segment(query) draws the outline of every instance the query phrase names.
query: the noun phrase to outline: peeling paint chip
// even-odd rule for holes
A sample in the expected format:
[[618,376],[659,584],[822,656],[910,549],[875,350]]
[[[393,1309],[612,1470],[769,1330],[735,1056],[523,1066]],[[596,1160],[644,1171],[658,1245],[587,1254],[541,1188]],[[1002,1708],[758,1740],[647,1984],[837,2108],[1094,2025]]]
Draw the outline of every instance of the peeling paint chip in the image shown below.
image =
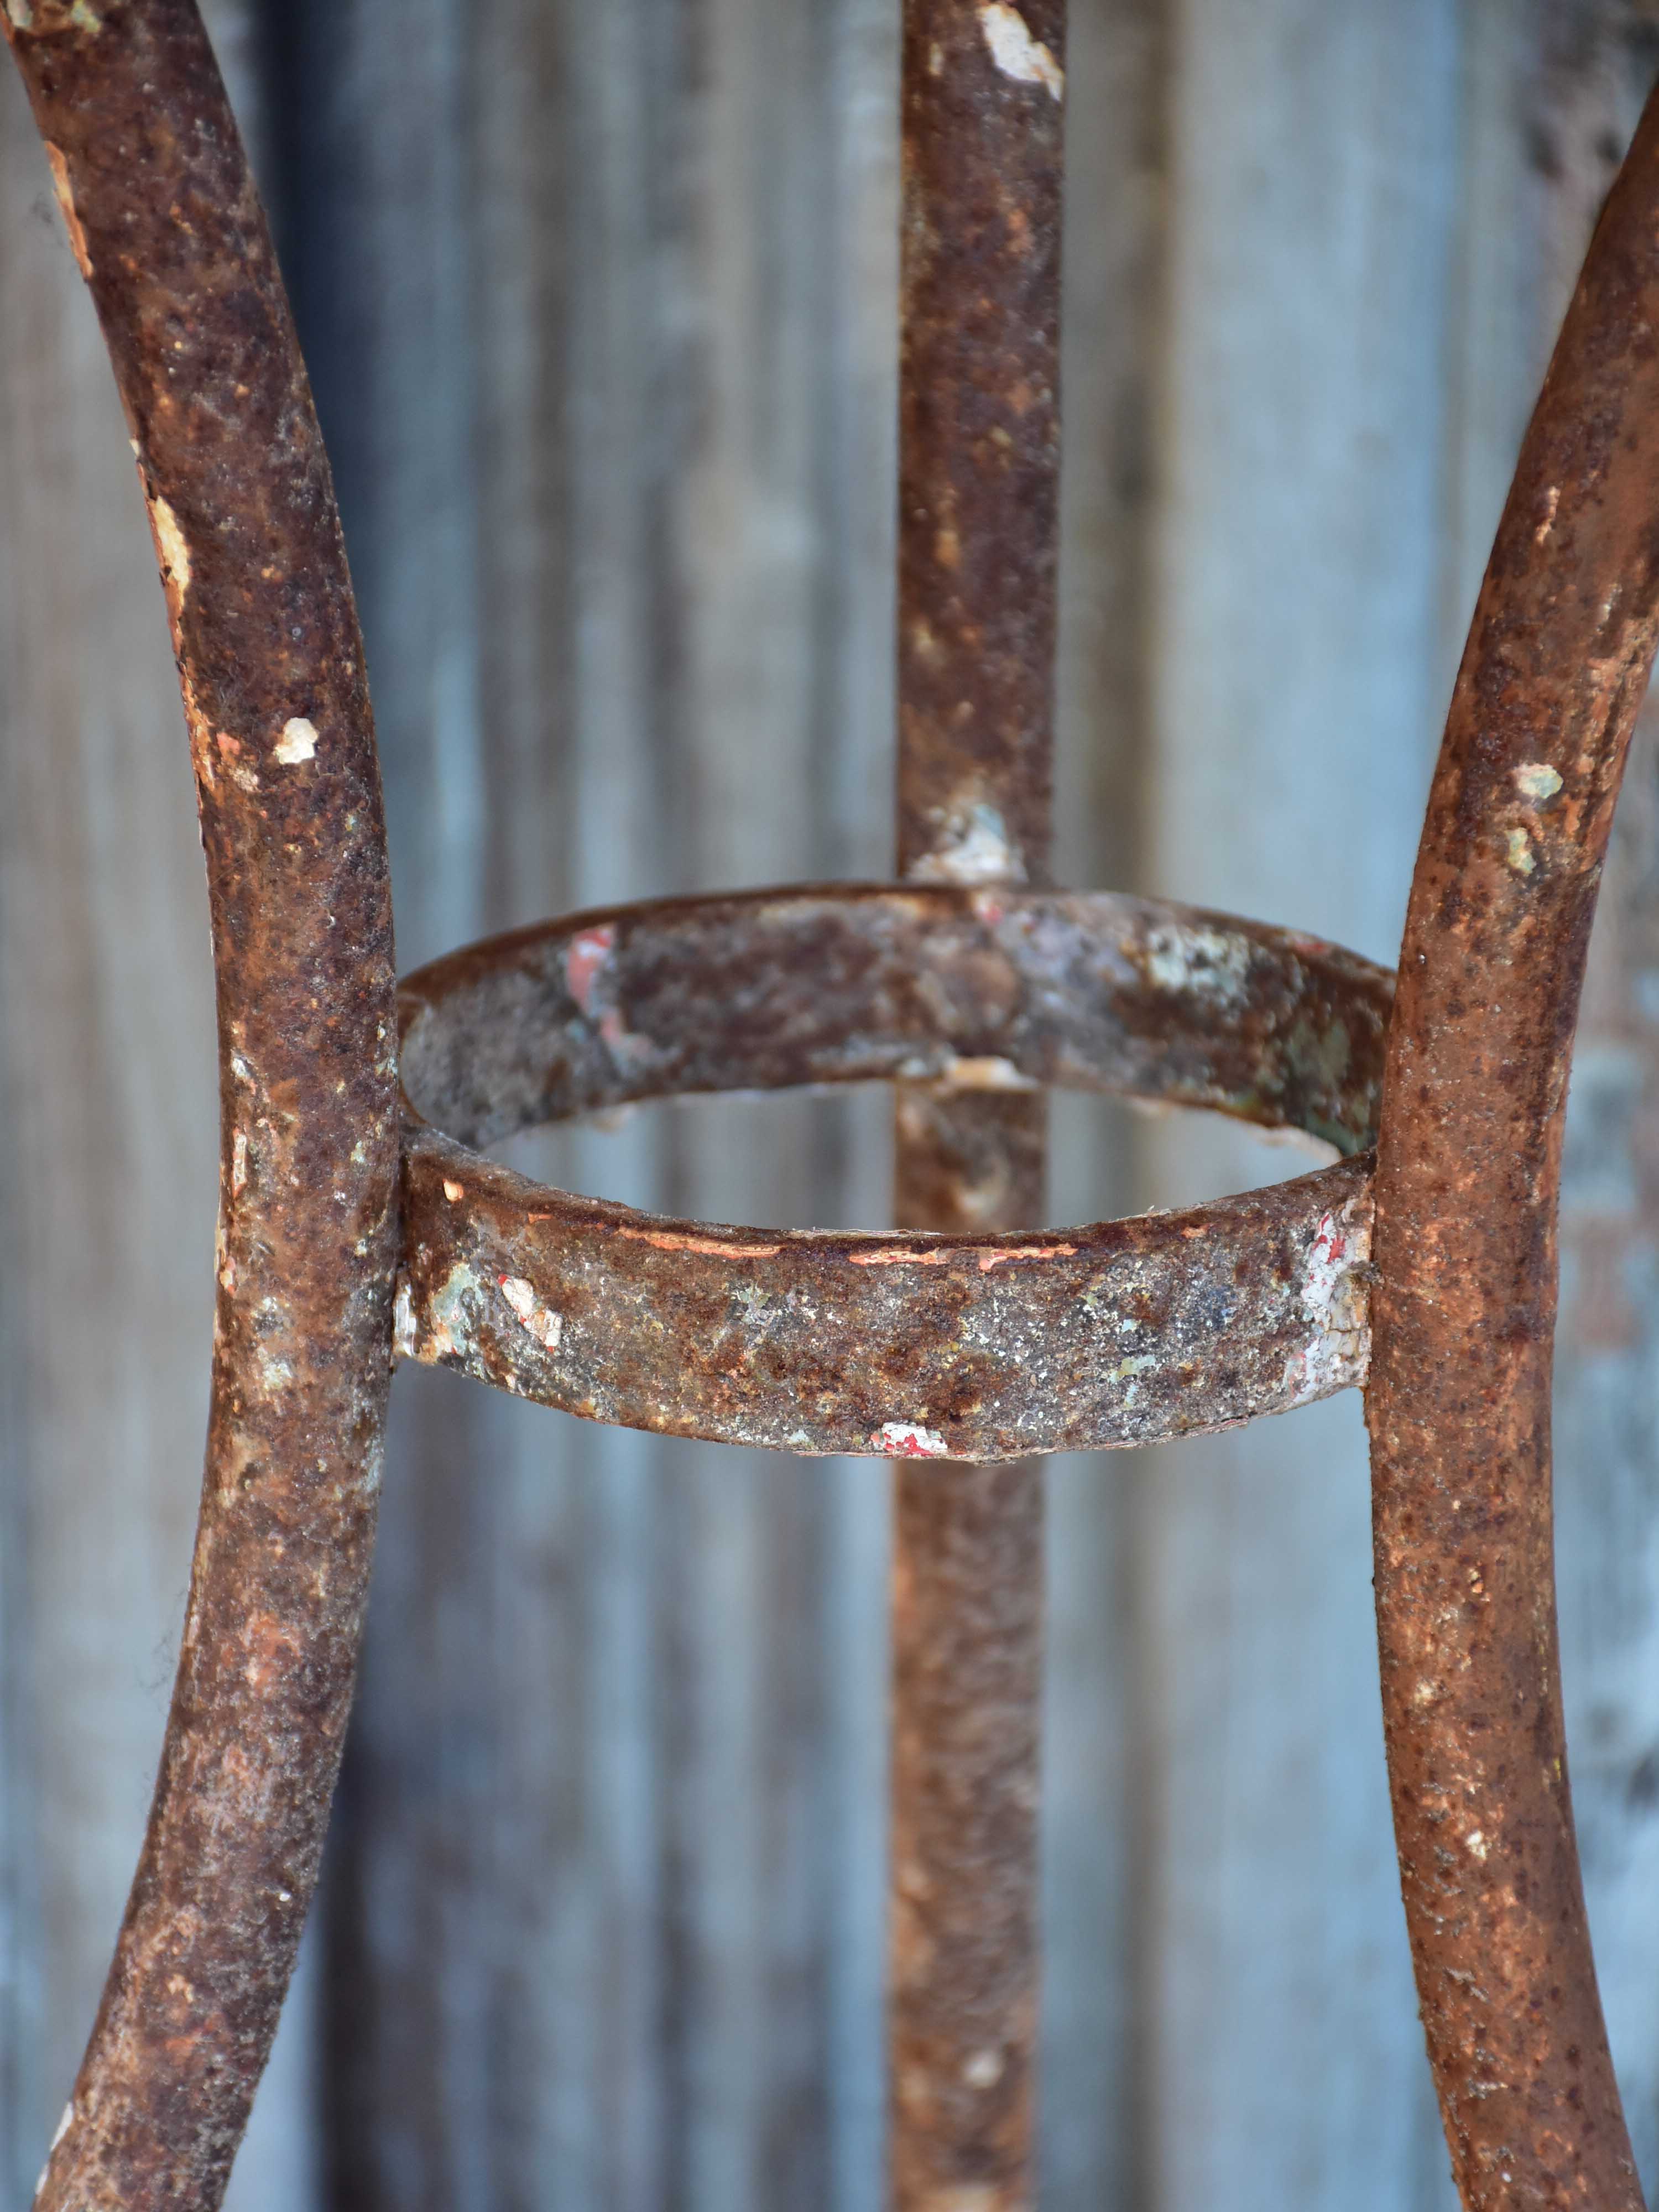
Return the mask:
[[1531,876],[1536,866],[1530,837],[1524,829],[1516,826],[1507,832],[1507,864],[1513,872],[1523,876]]
[[1562,789],[1562,776],[1548,763],[1527,763],[1514,770],[1514,781],[1519,791],[1526,798],[1538,803],[1547,802]]
[[46,148],[56,198],[64,217],[73,255],[82,278],[89,281],[94,272],[83,228],[74,202],[65,158],[58,146],[47,141]]
[[564,957],[567,986],[571,997],[585,1017],[593,1013],[592,999],[596,981],[609,961],[614,947],[615,932],[611,925],[603,925],[580,933],[569,941]]
[[311,720],[302,717],[293,717],[287,721],[274,748],[274,759],[283,766],[294,766],[313,760],[316,752],[319,734]]
[[1027,872],[1023,860],[1012,844],[1002,814],[994,807],[980,801],[968,809],[965,814],[942,824],[939,841],[933,851],[922,856],[908,872],[915,881],[970,885],[989,883],[1024,882]]
[[504,1277],[498,1281],[501,1294],[522,1327],[548,1351],[557,1350],[562,1334],[562,1316],[538,1303],[532,1285],[524,1279]]
[[922,1425],[890,1419],[870,1439],[876,1449],[888,1455],[910,1457],[932,1458],[946,1456],[948,1449],[945,1438]]
[[1019,1070],[1012,1060],[1001,1056],[958,1056],[952,1054],[937,1079],[942,1085],[954,1090],[1030,1091],[1039,1087],[1035,1081]]
[[1013,82],[1042,85],[1057,102],[1064,98],[1064,73],[1046,46],[1034,40],[1019,11],[1002,0],[988,0],[978,9],[981,29],[998,70]]
[[166,499],[156,495],[147,501],[159,557],[165,571],[165,579],[178,592],[180,605],[188,591],[192,572],[188,546],[174,512]]

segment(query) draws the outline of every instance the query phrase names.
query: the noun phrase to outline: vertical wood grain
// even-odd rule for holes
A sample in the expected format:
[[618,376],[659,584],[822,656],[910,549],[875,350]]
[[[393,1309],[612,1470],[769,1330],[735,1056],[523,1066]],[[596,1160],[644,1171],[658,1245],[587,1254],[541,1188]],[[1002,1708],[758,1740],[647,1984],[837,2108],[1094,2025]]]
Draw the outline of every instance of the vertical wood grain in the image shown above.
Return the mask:
[[[1436,690],[1450,244],[1457,191],[1459,20],[1446,0],[1373,10],[1286,0],[1243,11],[1193,0],[1175,9],[1152,715],[1146,887],[1293,925],[1392,958],[1443,702]],[[1366,1458],[1357,1400],[1346,1399],[1147,1459],[1141,1523],[1146,1769],[1155,1799],[1135,1879],[1147,1934],[1148,2189],[1160,2206],[1400,2205],[1431,2118],[1392,1857],[1370,1616]],[[1165,1124],[1147,1147],[1152,1196],[1243,1187],[1294,1164],[1218,1130]]]
[[[1066,884],[1122,889],[1136,881],[1150,709],[1146,617],[1151,582],[1153,396],[1164,227],[1169,48],[1158,0],[1069,0],[1060,378],[1064,402],[1056,720],[1055,880]],[[1051,2212],[1141,2204],[1141,2021],[1135,1968],[1141,1911],[1133,1887],[1142,1794],[1133,1726],[1140,1611],[1133,1561],[1139,1455],[1065,1455],[1048,1462],[1041,1825],[1043,1876],[1041,2037],[1037,2083],[1040,2203]],[[1132,1210],[1130,1115],[1064,1093],[1050,1099],[1049,1219],[1062,1224]]]
[[[388,770],[401,943],[406,963],[481,929],[601,897],[819,872],[860,857],[871,732],[837,725],[873,691],[890,630],[884,572],[860,557],[884,536],[885,344],[856,307],[874,251],[842,222],[883,197],[882,27],[867,8],[773,9],[643,0],[602,14],[515,5],[428,10],[417,39],[373,7],[307,18],[285,48],[289,82],[313,89],[289,143],[301,301],[359,580]],[[860,2202],[872,2147],[857,2021],[872,2011],[878,1929],[868,1908],[879,1815],[847,1809],[827,1768],[867,1771],[880,1680],[863,1597],[836,1574],[867,1577],[878,1492],[823,1468],[607,1436],[423,1377],[405,1377],[365,1681],[334,1868],[332,2100],[337,2193],[361,2203],[487,2203],[553,2188],[569,2204]],[[884,1180],[841,1115],[813,1105],[639,1115],[622,1134],[580,1133],[538,1148],[537,1164],[584,1187],[722,1216],[820,1219]]]

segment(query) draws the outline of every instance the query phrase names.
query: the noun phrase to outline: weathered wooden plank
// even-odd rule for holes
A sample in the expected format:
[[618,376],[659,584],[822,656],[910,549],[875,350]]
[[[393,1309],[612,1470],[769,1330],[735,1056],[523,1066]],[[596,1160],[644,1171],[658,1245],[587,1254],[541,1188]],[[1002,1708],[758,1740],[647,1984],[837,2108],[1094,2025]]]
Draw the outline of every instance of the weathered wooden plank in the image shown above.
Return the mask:
[[[1459,164],[1457,10],[1438,0],[1380,10],[1278,3],[1243,10],[1193,2],[1175,9],[1158,566],[1153,610],[1153,750],[1145,864],[1156,884],[1393,956],[1437,723],[1443,362],[1452,307],[1449,262]],[[1356,1401],[1343,1401],[1177,1453],[1146,1469],[1137,1570],[1145,1609],[1139,1725],[1148,1790],[1135,1887],[1146,1917],[1146,2179],[1161,2205],[1399,2204],[1432,2118],[1395,1886],[1376,1701],[1364,1443]],[[1148,1147],[1155,1195],[1257,1182],[1272,1164],[1221,1134],[1169,1127]]]
[[[623,450],[651,332],[630,310],[649,240],[644,178],[617,203],[617,102],[638,81],[617,65],[642,36],[638,15],[610,10],[573,54],[565,21],[546,10],[431,6],[411,30],[374,8],[299,14],[290,26],[286,74],[308,94],[290,113],[289,173],[304,330],[336,458],[364,617],[386,768],[401,957],[410,960],[598,890],[605,847],[649,880],[619,806],[650,787],[649,472]],[[653,2201],[659,2160],[656,1942],[660,1886],[649,1747],[653,1727],[649,1462],[608,1437],[580,1438],[447,1378],[401,1377],[367,1664],[337,1832],[330,1913],[329,2125],[334,2192],[364,2205],[480,2204],[532,2193],[554,2172],[572,2203]],[[613,272],[609,319],[573,332],[568,286]],[[631,1143],[623,1167],[651,1194],[655,1146]],[[645,136],[644,117],[627,107],[619,125],[629,144]],[[589,251],[564,262],[560,244],[585,230]]]
[[[339,471],[378,694],[405,961],[494,924],[620,892],[822,871],[857,842],[865,793],[823,732],[886,641],[885,588],[872,580],[846,611],[846,578],[884,501],[848,475],[870,431],[872,344],[829,306],[863,278],[840,210],[868,201],[872,21],[858,15],[638,4],[599,16],[518,6],[429,11],[419,39],[381,9],[302,21],[289,73],[319,88],[290,146],[307,329]],[[831,1470],[661,1449],[468,1396],[419,1397],[410,1377],[336,1872],[333,2056],[336,2185],[362,2203],[474,2203],[556,2184],[569,2203],[817,2203],[829,2190],[827,2037],[871,2003],[878,1929],[836,1899],[876,1873],[868,1814],[842,1815],[863,1856],[843,1875],[828,1850],[823,1743],[866,1768],[880,1680],[860,1599],[820,1580],[823,1553],[866,1553],[873,1496],[844,1509]],[[810,1105],[793,1116],[642,1117],[621,1136],[565,1139],[539,1157],[579,1185],[763,1219],[830,1212],[848,1142]],[[868,1929],[830,1969],[832,1920]]]
[[[1152,553],[1152,442],[1168,53],[1157,0],[1072,0],[1067,20],[1067,91],[1061,351],[1064,419],[1056,722],[1055,878],[1066,884],[1115,886],[1134,881],[1149,729],[1143,621]],[[1131,1725],[1140,1622],[1133,1567],[1139,1455],[1054,1459],[1048,1465],[1042,1821],[1043,1872],[1041,2042],[1037,2087],[1040,2203],[1054,2212],[1151,2203],[1142,2170],[1139,1901],[1133,1892],[1141,1792]],[[1050,1101],[1050,1219],[1080,1222],[1131,1209],[1129,1114],[1061,1096]]]

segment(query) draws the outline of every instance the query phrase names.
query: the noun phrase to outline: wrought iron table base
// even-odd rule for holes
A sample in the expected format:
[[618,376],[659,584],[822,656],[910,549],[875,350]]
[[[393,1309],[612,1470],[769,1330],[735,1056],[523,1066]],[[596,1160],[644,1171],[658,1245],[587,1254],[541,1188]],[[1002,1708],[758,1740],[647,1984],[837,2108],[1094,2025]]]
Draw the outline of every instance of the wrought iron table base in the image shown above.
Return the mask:
[[[925,1502],[974,1498],[987,1536],[975,1603],[1004,1598],[1012,1644],[1033,1632],[1028,1485],[994,1495],[963,1462],[1152,1440],[1250,1419],[1364,1380],[1369,1340],[1382,1673],[1401,1866],[1430,2054],[1467,2205],[1640,2205],[1600,2014],[1574,1848],[1555,1655],[1547,1429],[1561,1111],[1586,939],[1625,751],[1652,663],[1659,594],[1659,110],[1651,105],[1601,221],[1519,463],[1455,696],[1413,890],[1400,982],[1313,939],[1151,902],[1042,890],[1052,609],[1058,151],[1064,48],[1059,10],[911,0],[906,40],[907,204],[943,226],[907,225],[901,886],[784,890],[592,913],[452,956],[395,990],[380,788],[362,656],[326,463],[264,225],[208,45],[190,0],[9,0],[5,20],[128,412],[178,654],[208,862],[221,1024],[220,1280],[207,1473],[180,1666],[148,1837],[98,2021],[36,2200],[51,2212],[218,2202],[270,2042],[314,1881],[357,1657],[393,1346],[595,1419],[794,1449],[940,1460],[900,1507],[906,1574],[931,1572]],[[682,1223],[536,1188],[476,1150],[514,1127],[635,1097],[878,1078],[906,1084],[904,1231],[858,1237]],[[1113,1089],[1305,1129],[1349,1156],[1314,1176],[1186,1212],[1046,1232],[992,1220],[1029,1203],[1041,1146],[1024,1093],[1055,1082]],[[1009,1871],[1007,1971],[991,1994],[1013,2060],[988,2118],[937,2087],[953,2023],[912,1959],[900,1851],[897,2201],[938,2204],[938,2174],[987,2174],[976,2206],[1028,2202],[1031,2013],[1024,1864]],[[926,1766],[914,1650],[900,1669],[900,1781]],[[1031,593],[994,650],[973,608],[1010,568]],[[981,721],[951,707],[963,656],[980,655]],[[1016,1730],[1001,1770],[1017,1796],[1032,1753]],[[933,1842],[912,1800],[905,1850]]]

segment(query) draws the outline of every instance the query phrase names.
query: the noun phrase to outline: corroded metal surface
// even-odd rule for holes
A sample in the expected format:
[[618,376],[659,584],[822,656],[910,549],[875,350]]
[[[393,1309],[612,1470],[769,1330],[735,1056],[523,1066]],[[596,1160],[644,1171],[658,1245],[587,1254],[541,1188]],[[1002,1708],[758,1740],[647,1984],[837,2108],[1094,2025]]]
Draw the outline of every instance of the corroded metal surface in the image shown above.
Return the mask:
[[[902,30],[897,837],[898,872],[911,881],[1042,884],[1048,878],[1058,544],[1060,252],[1066,0],[905,0]],[[983,2212],[1009,2212],[1032,2201],[1033,2065],[1036,2023],[1037,1784],[1042,1622],[1042,1476],[1036,1462],[968,1474],[902,1467],[895,1474],[890,1966],[890,2179],[897,2212],[971,2202]],[[900,1094],[896,1116],[896,1220],[907,1231],[1029,1231],[1043,1218],[1045,1102],[912,1086]]]
[[1194,1211],[1001,1241],[767,1231],[680,1221],[543,1188],[428,1130],[411,1138],[405,1163],[406,1267],[398,1304],[399,1348],[590,1419],[798,1452],[983,1459],[1145,1443],[1223,1427],[1309,1402],[1363,1379],[1370,1181],[1362,1160]]
[[217,1310],[206,1478],[181,1659],[144,1848],[98,2019],[36,2201],[53,2212],[217,2203],[270,2041],[312,1891],[350,1694],[374,1528],[389,1363],[397,1150],[392,947],[379,783],[362,654],[327,466],[264,221],[207,40],[189,0],[11,0],[6,30],[31,96],[73,248],[96,305],[127,413],[166,591],[195,767],[213,920],[220,1035],[222,1142]]
[[981,1457],[1144,1442],[1227,1425],[1328,1395],[1363,1374],[1368,1174],[1362,1159],[1191,1212],[1022,1236],[805,1233],[684,1223],[544,1188],[466,1149],[534,1122],[674,1092],[934,1074],[969,1096],[1026,1080],[1125,1091],[1306,1130],[1352,1154],[1369,1143],[1391,985],[1382,970],[1316,941],[1160,904],[1099,895],[913,889],[768,891],[596,912],[504,938],[434,964],[403,988],[404,1075],[412,1107],[454,1134],[413,1122],[406,1144],[400,1348],[595,1419],[798,1451]]
[[1025,1459],[1008,1465],[900,1469],[917,1479],[895,1483],[892,1766],[895,1777],[889,1957],[892,2008],[892,2202],[902,2207],[1030,2203],[1036,2030],[1037,1731],[1024,1717],[1041,1710],[1042,1563],[1042,1462]]
[[1000,0],[907,0],[903,21],[899,539],[900,872],[933,881],[1044,879],[1050,835],[1059,437],[1060,222],[1063,120],[1064,0],[1036,0],[1018,9]]
[[1638,2208],[1641,2203],[1596,1992],[1572,1826],[1559,1680],[1552,1538],[1550,1392],[1556,1288],[1555,1219],[1569,1057],[1597,884],[1630,732],[1652,667],[1659,584],[1659,108],[1652,101],[1601,221],[1517,465],[1454,696],[1411,898],[1385,1088],[1376,1194],[1376,1340],[1368,1407],[1375,1477],[1376,1596],[1395,1820],[1419,1994],[1455,2171],[1467,2206]]
[[965,1096],[1037,1085],[1102,1091],[1224,1112],[1265,1127],[1301,1130],[1347,1156],[1372,1143],[1393,978],[1372,963],[1315,939],[1190,908],[1108,893],[834,885],[670,899],[590,912],[506,934],[430,963],[399,988],[403,1080],[414,1113],[466,1146],[486,1146],[524,1127],[656,1097],[866,1080],[926,1080]]

